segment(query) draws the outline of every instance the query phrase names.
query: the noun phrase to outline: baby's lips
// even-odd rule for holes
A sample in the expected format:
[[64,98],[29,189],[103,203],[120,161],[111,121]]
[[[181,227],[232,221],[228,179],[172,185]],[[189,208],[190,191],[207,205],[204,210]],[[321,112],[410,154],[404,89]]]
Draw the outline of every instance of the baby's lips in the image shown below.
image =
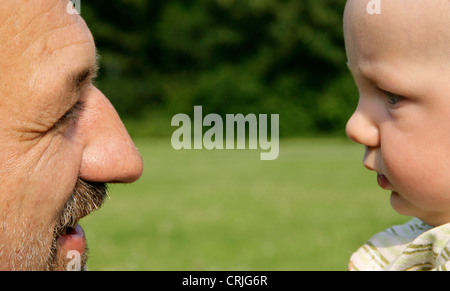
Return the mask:
[[378,172],[377,177],[377,181],[379,186],[384,189],[387,190],[393,190],[393,187],[389,180],[386,177],[386,176],[381,173]]

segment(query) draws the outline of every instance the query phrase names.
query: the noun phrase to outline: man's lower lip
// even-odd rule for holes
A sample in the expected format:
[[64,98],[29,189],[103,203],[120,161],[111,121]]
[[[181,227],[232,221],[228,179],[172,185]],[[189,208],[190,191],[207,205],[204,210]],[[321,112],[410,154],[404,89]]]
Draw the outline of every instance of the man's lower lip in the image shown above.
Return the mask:
[[388,179],[382,174],[380,173],[378,173],[377,178],[378,185],[382,188],[386,190],[392,190],[392,186]]
[[57,240],[61,254],[65,255],[69,252],[72,251],[76,251],[80,253],[78,254],[83,254],[85,251],[86,245],[86,241],[84,232],[82,228],[78,223],[77,225],[66,234],[62,235],[59,236]]

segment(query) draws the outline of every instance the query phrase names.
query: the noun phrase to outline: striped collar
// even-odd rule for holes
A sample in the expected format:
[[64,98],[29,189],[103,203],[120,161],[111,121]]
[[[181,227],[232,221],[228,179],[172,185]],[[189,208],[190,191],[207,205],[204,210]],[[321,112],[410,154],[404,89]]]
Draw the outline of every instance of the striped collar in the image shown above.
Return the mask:
[[397,225],[375,235],[352,255],[349,264],[349,270],[353,271],[362,270],[443,270],[450,269],[450,224],[442,225],[434,228],[425,224],[420,220],[416,218],[402,225]]

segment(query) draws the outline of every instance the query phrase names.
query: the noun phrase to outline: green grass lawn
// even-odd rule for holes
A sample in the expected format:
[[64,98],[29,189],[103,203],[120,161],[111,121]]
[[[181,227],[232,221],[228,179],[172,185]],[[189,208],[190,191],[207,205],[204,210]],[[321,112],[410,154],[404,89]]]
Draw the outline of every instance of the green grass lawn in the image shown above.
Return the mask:
[[171,147],[170,138],[160,139],[137,140],[136,143],[144,159],[145,169],[142,177],[138,182],[128,185],[112,185],[110,193],[111,199],[107,200],[101,210],[92,214],[81,222],[86,234],[90,251],[89,270],[346,270],[349,256],[373,234],[395,224],[402,223],[410,219],[397,214],[390,208],[388,192],[377,187],[376,173],[367,171],[362,165],[363,147],[342,139],[289,139],[280,141],[280,157],[274,161],[260,161],[260,150],[224,150],[208,151],[192,150],[176,151]]

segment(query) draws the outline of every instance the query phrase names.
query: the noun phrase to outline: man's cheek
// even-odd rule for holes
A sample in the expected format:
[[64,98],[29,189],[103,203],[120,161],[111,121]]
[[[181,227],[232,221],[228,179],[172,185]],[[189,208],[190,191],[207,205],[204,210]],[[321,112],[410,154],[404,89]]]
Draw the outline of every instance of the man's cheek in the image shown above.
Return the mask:
[[65,202],[77,181],[79,169],[81,161],[82,151],[75,147],[72,143],[61,136],[52,140],[52,142],[47,144],[45,149],[38,152],[37,157],[33,162],[29,163],[30,173],[30,177],[32,185],[38,185],[43,195],[43,198],[58,204]]

